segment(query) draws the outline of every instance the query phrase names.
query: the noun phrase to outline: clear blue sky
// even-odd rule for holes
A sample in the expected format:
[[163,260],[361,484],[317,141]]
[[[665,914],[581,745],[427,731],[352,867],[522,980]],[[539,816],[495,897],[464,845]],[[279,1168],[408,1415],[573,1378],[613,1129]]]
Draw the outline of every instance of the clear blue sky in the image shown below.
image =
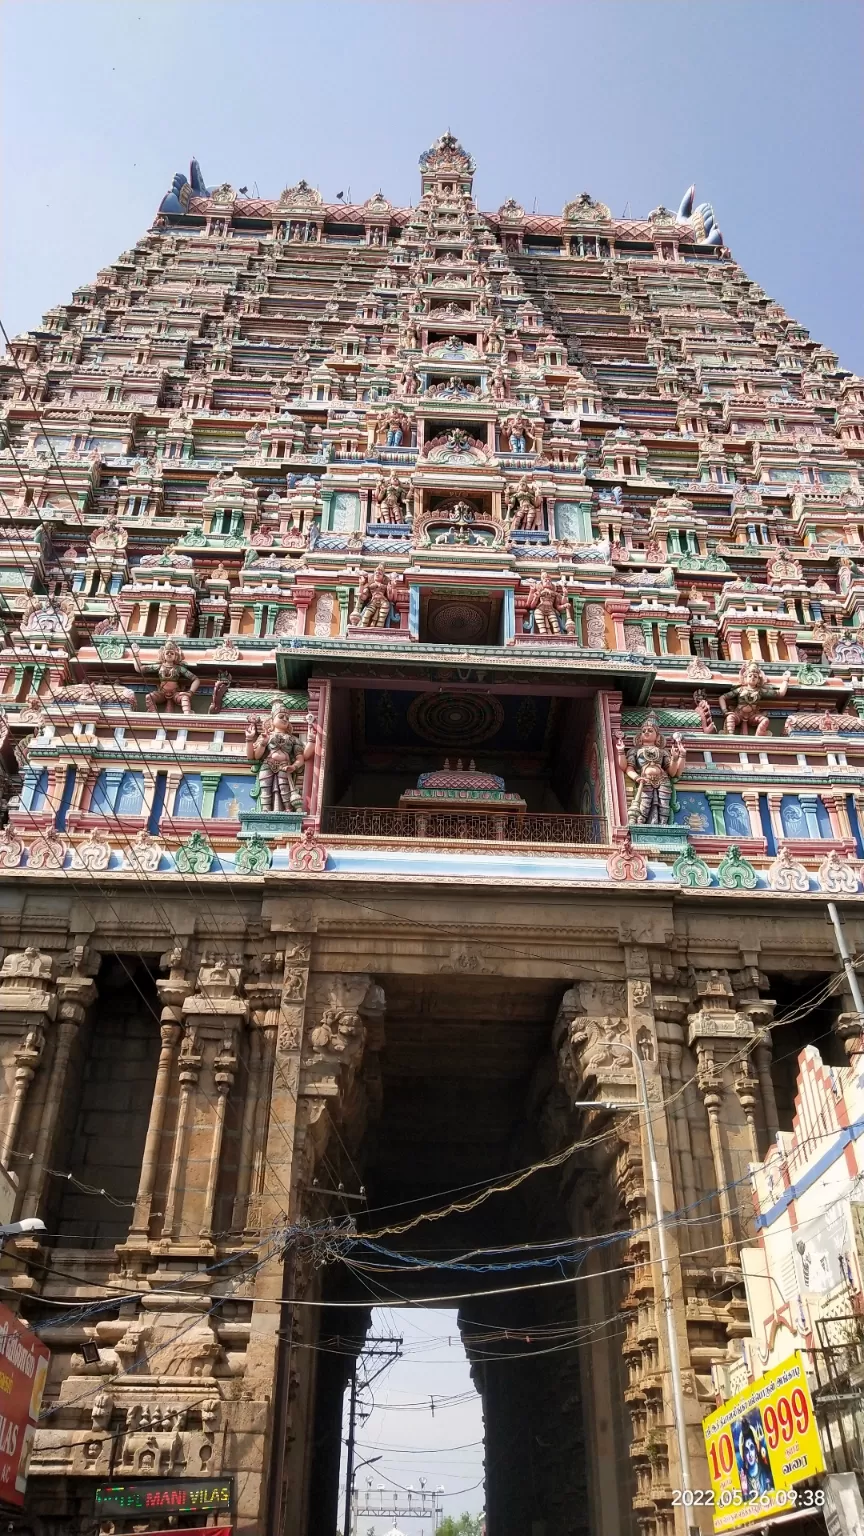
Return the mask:
[[689,182],[713,205],[725,236],[746,271],[849,365],[864,374],[860,93],[864,7],[856,0],[568,0],[512,4],[507,0],[232,0],[4,0],[2,7],[2,313],[10,334],[31,324],[143,233],[173,175],[197,153],[208,183],[248,184],[271,196],[303,175],[329,198],[349,187],[357,200],[380,188],[394,201],[409,202],[418,194],[417,154],[449,125],[477,159],[480,204],[494,210],[508,194],[550,213],[583,189],[609,204],[615,214],[677,203]]

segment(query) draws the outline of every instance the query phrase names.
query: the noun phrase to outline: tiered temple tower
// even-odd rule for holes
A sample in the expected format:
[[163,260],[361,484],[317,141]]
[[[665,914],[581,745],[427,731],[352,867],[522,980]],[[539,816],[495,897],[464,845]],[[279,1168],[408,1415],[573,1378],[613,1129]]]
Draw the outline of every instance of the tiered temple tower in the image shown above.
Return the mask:
[[[0,362],[0,694],[6,823],[0,832],[0,1026],[5,1088],[2,1159],[18,1179],[20,1213],[45,1219],[45,1239],[19,1242],[4,1258],[4,1287],[52,1345],[53,1363],[21,1530],[57,1536],[93,1519],[96,1485],[140,1476],[233,1478],[235,1531],[333,1536],[345,1361],[363,1337],[370,1295],[463,1295],[463,1331],[485,1405],[490,1536],[684,1532],[674,1420],[640,1118],[572,1104],[635,1096],[634,1051],[647,1075],[664,1182],[691,1462],[701,1486],[699,1420],[713,1403],[709,1368],[749,1329],[738,1251],[751,1234],[745,1172],[788,1118],[791,1048],[820,1032],[823,1054],[858,1051],[859,1019],[844,992],[801,1008],[839,968],[827,900],[841,901],[851,950],[859,946],[864,785],[864,385],[739,269],[705,204],[624,222],[584,193],[555,217],[477,209],[471,158],[448,133],[423,155],[417,206],[327,204],[305,181],[267,202],[179,175],[145,238],[11,344]],[[580,1241],[573,1283],[491,1296],[489,1276],[358,1272],[351,1239],[334,1254],[335,1227],[375,1232],[447,1203],[441,1192],[552,1159],[554,1163],[468,1213],[377,1240],[392,1253]]]

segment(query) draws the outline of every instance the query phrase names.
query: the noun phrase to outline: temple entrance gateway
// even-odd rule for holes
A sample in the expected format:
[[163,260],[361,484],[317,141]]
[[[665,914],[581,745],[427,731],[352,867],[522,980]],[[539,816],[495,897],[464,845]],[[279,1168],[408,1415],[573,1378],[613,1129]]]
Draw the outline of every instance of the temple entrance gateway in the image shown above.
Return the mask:
[[[322,1187],[362,1183],[366,1198],[344,1206],[356,1223],[357,1237],[324,1272],[310,1368],[315,1373],[308,1536],[329,1536],[336,1521],[338,1450],[344,1393],[353,1353],[361,1344],[376,1301],[393,1309],[425,1303],[458,1309],[459,1327],[483,1407],[489,1527],[504,1536],[517,1536],[540,1520],[549,1536],[575,1536],[601,1529],[612,1495],[598,1450],[622,1459],[617,1476],[623,1501],[613,1514],[621,1530],[630,1530],[626,1468],[626,1431],[622,1398],[613,1421],[587,1405],[596,1402],[592,1373],[599,1363],[606,1388],[621,1381],[621,1276],[591,1281],[586,1227],[602,1208],[590,1155],[572,1154],[563,1186],[560,1167],[543,1167],[551,1154],[549,1116],[566,1109],[553,1055],[554,1026],[566,988],[559,982],[459,972],[448,974],[381,977],[387,1002],[385,1040],[373,1070],[374,1112],[357,1144],[328,1145]],[[607,1250],[613,1271],[622,1245]],[[434,1376],[422,1391],[436,1392]],[[338,1200],[329,1200],[336,1221]]]

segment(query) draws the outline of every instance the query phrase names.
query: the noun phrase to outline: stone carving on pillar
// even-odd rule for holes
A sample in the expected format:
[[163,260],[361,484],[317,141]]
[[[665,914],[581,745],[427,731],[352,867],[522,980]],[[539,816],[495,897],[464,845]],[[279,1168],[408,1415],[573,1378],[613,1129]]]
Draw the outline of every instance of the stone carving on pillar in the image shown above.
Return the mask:
[[147,1241],[158,1162],[173,1072],[176,1047],[182,1031],[182,1005],[193,988],[185,968],[187,955],[181,944],[176,944],[162,955],[160,965],[170,973],[157,979],[156,988],[163,1006],[160,1021],[160,1052],[134,1214],[128,1243],[135,1246]]
[[56,1015],[57,1003],[53,982],[54,963],[51,957],[31,948],[7,955],[0,970],[0,1035],[10,1034],[17,1039],[6,1071],[7,1083],[2,1106],[2,1117],[5,1122],[0,1160],[6,1166],[15,1147],[30,1086],[44,1050],[46,1025]]
[[701,1039],[697,1045],[697,1083],[707,1112],[723,1243],[726,1262],[731,1268],[737,1268],[739,1264],[724,1147],[720,1119],[726,1091],[723,1072],[716,1060],[713,1047]]
[[[83,945],[73,947],[60,960],[61,973],[56,982],[56,1025],[53,1031],[53,1049],[36,1131],[31,1147],[32,1159],[21,1211],[23,1217],[41,1214],[40,1208],[53,1144],[61,1111],[71,1050],[79,1027],[96,995],[96,988],[92,978],[98,969],[99,957]],[[12,974],[20,980],[31,970],[29,979],[46,988],[52,964],[47,956],[36,956],[35,952],[25,950],[22,956],[7,958],[3,969],[12,960]],[[45,1010],[49,1017],[55,1016],[49,1003]]]
[[735,1081],[735,1090],[743,1109],[749,1130],[752,1156],[754,1163],[759,1161],[758,1133],[756,1123],[756,1106],[758,1101],[760,1088],[759,1079],[748,1056],[739,1065]]
[[605,1090],[621,1083],[632,1084],[634,1067],[629,1045],[629,1028],[625,988],[619,983],[582,982],[565,992],[553,1032],[553,1045],[566,1089],[572,1098],[614,1097],[614,1092],[607,1094]]
[[690,979],[699,1005],[689,1016],[689,1045],[703,1038],[751,1038],[757,1032],[749,1012],[739,1013],[735,1005],[733,987],[727,972],[719,969],[705,971],[694,971]]
[[181,1010],[185,1030],[177,1061],[180,1094],[162,1232],[162,1247],[182,1239],[187,1245],[194,1235],[206,1248],[211,1246],[228,1102],[236,1074],[238,1031],[248,1018],[249,1004],[240,994],[242,969],[235,960],[204,954],[199,967],[195,986],[182,1000]]
[[383,1022],[386,1003],[382,989],[365,973],[318,974],[313,977],[307,1001],[308,1024],[302,1047],[299,1084],[304,1110],[299,1148],[303,1159],[301,1177],[308,1183],[329,1139],[330,1126],[334,1117],[358,1131],[363,1129],[372,1097],[374,1108],[380,1095],[377,1055],[384,1043]]

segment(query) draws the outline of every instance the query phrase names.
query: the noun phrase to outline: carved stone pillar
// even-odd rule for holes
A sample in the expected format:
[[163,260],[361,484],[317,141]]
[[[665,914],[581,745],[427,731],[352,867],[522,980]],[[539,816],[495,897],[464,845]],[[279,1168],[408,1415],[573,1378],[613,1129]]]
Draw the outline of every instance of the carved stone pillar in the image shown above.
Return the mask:
[[154,1190],[174,1067],[175,1050],[181,1034],[182,1005],[192,988],[183,968],[184,951],[179,945],[162,956],[161,964],[169,969],[169,977],[157,979],[156,986],[163,1005],[160,1024],[161,1046],[134,1213],[128,1240],[135,1247],[147,1242]]
[[45,1046],[46,1028],[55,1017],[57,1004],[53,981],[54,963],[50,956],[30,947],[22,952],[12,952],[7,955],[0,970],[0,1034],[8,1043],[4,1048],[2,1117],[6,1123],[0,1160],[7,1167],[16,1142],[27,1095]]
[[728,1186],[728,1175],[719,1120],[721,1107],[724,1101],[725,1087],[722,1071],[715,1062],[713,1049],[704,1041],[697,1046],[698,1068],[698,1083],[708,1117],[710,1138],[726,1263],[731,1267],[738,1267],[738,1252],[735,1240],[735,1229]]
[[690,1071],[684,1065],[686,1000],[667,983],[659,990],[655,987],[653,996],[660,1071],[669,1122],[672,1148],[678,1167],[682,1199],[685,1206],[693,1207],[698,1199],[700,1188],[694,1158],[684,1085]]
[[217,1096],[215,1110],[215,1118],[204,1207],[204,1215],[200,1233],[201,1238],[212,1238],[213,1217],[223,1141],[227,1100],[236,1075],[237,1059],[234,1048],[236,1033],[232,1030],[224,1037],[221,1048],[214,1061],[214,1080]]
[[[776,1006],[775,1001],[763,995],[769,987],[768,977],[758,968],[756,951],[742,951],[742,958],[745,962],[741,969],[730,976],[737,1012],[750,1020],[756,1042],[752,1054],[759,1089],[758,1098],[748,1115],[748,1121],[755,1130],[756,1161],[761,1158],[758,1131],[760,1106],[766,1146],[775,1138],[779,1129],[776,1102],[770,1068],[771,1058],[771,1044],[770,1029]],[[749,1080],[749,1071],[743,1075]],[[749,1091],[745,1085],[745,1094]]]
[[198,1040],[194,1025],[188,1025],[185,1030],[178,1060],[178,1072],[180,1091],[169,1178],[162,1221],[162,1243],[168,1243],[173,1235],[178,1218],[177,1211],[178,1192],[186,1163],[190,1102],[197,1083],[203,1058],[198,1048]]
[[721,1109],[727,1106],[727,1083],[723,1068],[724,1058],[740,1055],[735,1046],[746,1046],[756,1033],[748,1014],[736,1011],[732,985],[726,971],[693,971],[693,990],[700,1005],[689,1016],[689,1043],[696,1047],[696,1077],[709,1123],[709,1139],[721,1231],[727,1264],[738,1269],[738,1254],[729,1188],[730,1172],[721,1125]]
[[22,1205],[22,1217],[38,1216],[42,1201],[51,1151],[57,1131],[71,1051],[87,1009],[96,997],[96,987],[92,977],[98,969],[99,959],[84,946],[79,946],[66,957],[67,964],[71,961],[70,969],[58,978],[56,985],[58,1008],[54,1050],[33,1153],[33,1160]]
[[162,1234],[162,1246],[175,1242],[211,1244],[216,1196],[221,1165],[228,1097],[236,1075],[238,1034],[248,1015],[248,1003],[240,994],[242,967],[240,963],[204,955],[194,988],[181,1003],[185,1032],[178,1059],[180,1098]]
[[759,1093],[759,1081],[749,1058],[745,1058],[739,1065],[735,1083],[735,1089],[745,1114],[750,1135],[752,1162],[758,1162],[760,1158],[755,1112]]
[[[245,992],[249,1005],[248,1062],[232,1226],[233,1230],[244,1233],[251,1242],[260,1232],[263,1180],[266,1163],[267,1128],[278,1034],[282,1026],[290,1032],[283,1037],[283,1047],[288,1048],[289,1037],[295,1038],[298,1051],[302,1018],[302,1006],[297,1018],[283,1017],[283,985],[287,969],[290,975],[289,986],[297,991],[297,974],[308,966],[310,951],[309,939],[289,939],[286,950],[266,948],[267,939],[260,939],[251,962],[252,976],[246,983]],[[298,1013],[298,1004],[285,1003],[287,1014]],[[287,1184],[283,1188],[285,1213],[289,1203],[289,1190]],[[302,975],[302,990],[305,996],[306,980]],[[292,1150],[291,1146],[284,1148],[289,1158]]]

